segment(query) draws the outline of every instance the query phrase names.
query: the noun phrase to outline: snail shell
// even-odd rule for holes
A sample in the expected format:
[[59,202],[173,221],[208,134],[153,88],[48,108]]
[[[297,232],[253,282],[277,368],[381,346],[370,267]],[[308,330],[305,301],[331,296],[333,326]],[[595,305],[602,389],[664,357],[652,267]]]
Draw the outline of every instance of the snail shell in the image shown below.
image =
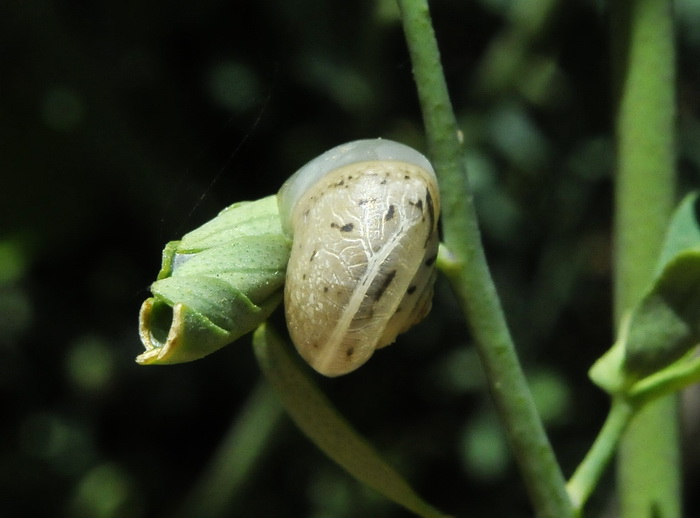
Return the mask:
[[433,168],[424,156],[410,147],[388,140],[377,139],[356,141],[333,148],[302,167],[281,188],[278,197],[283,228],[293,239],[285,285],[285,311],[290,336],[301,356],[318,372],[327,376],[337,376],[351,372],[366,362],[376,349],[391,344],[397,336],[424,318],[431,308],[438,244],[439,190]]

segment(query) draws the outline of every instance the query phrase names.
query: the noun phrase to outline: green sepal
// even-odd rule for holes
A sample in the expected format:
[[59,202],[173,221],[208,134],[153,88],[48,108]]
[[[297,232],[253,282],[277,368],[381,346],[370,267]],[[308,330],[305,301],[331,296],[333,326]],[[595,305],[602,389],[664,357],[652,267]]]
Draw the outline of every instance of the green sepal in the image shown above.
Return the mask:
[[277,195],[271,195],[256,201],[237,202],[222,210],[215,218],[182,237],[179,248],[180,252],[194,252],[220,246],[225,246],[242,237],[274,235],[283,236],[279,215],[277,199]]
[[137,357],[139,364],[167,364],[191,361],[207,355],[250,332],[267,319],[282,300],[282,290],[291,243],[281,230],[275,195],[257,201],[237,203],[224,210],[214,219],[184,236],[182,240],[168,243],[163,252],[161,268],[156,281],[150,288],[154,296],[145,301],[140,311],[140,337],[147,351]]

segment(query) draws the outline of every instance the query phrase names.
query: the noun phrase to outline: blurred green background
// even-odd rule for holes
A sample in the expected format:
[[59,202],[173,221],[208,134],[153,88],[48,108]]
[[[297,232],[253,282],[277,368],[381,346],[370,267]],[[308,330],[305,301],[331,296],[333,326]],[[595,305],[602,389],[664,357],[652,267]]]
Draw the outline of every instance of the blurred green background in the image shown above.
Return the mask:
[[[425,149],[420,114],[394,0],[367,1],[141,2],[6,0],[0,12],[0,518],[59,516],[89,518],[186,516],[187,505],[205,508],[194,490],[213,461],[232,467],[253,451],[235,451],[221,459],[216,453],[233,427],[248,425],[264,437],[252,469],[234,491],[215,495],[224,516],[314,517],[403,517],[409,514],[354,482],[303,437],[264,392],[248,338],[196,363],[165,367],[138,367],[137,311],[158,271],[163,245],[206,221],[228,204],[273,193],[297,167],[328,148],[348,140],[383,136]],[[587,368],[612,342],[610,299],[612,120],[605,2],[589,0],[435,0],[432,9],[447,78],[467,148],[466,157],[489,258],[527,373],[565,472],[569,475],[590,445],[607,410],[607,399],[587,381]],[[530,516],[528,501],[484,387],[476,354],[448,287],[440,280],[431,317],[355,373],[336,380],[317,379],[347,418],[389,458],[429,502],[455,516],[512,517]],[[700,170],[700,1],[678,0],[680,154],[681,190],[697,187]],[[700,471],[698,396],[690,390],[684,399],[686,488],[697,488]],[[612,477],[608,475],[590,505],[590,516],[612,516]],[[688,490],[686,516],[700,516],[699,496]]]

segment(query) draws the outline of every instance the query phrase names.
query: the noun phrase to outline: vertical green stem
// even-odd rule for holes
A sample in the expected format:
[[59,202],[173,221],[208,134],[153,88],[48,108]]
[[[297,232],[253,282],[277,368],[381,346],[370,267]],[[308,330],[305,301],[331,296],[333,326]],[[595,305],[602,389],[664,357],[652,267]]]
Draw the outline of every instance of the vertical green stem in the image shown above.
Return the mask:
[[441,67],[439,53],[426,0],[399,0],[405,33],[410,53],[428,139],[430,155],[439,177],[443,210],[442,215],[444,242],[454,256],[455,264],[447,273],[476,340],[492,394],[498,408],[537,514],[541,517],[565,518],[573,515],[564,480],[536,409],[518,359],[485,258],[465,169],[463,151],[458,138],[458,130]]
[[[614,0],[611,5],[613,64],[615,70],[617,111],[616,130],[617,145],[615,297],[615,319],[619,324],[622,314],[638,301],[652,277],[666,226],[674,202],[675,170],[675,67],[674,38],[671,0]],[[680,517],[680,484],[676,398],[671,396],[650,404],[634,418],[621,445],[618,466],[618,479],[623,518]]]

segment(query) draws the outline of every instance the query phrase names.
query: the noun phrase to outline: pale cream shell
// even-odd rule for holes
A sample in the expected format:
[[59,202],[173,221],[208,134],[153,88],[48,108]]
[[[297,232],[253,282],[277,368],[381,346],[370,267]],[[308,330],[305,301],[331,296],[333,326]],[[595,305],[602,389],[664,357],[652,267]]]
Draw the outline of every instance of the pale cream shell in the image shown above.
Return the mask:
[[291,338],[300,354],[315,370],[327,376],[337,376],[351,372],[366,362],[376,349],[392,343],[398,335],[422,319],[430,310],[435,274],[434,264],[439,244],[437,226],[440,208],[438,189],[433,171],[409,162],[390,160],[354,162],[333,170],[306,187],[294,204],[289,222],[293,232],[293,242],[285,286],[285,303],[287,323]]

